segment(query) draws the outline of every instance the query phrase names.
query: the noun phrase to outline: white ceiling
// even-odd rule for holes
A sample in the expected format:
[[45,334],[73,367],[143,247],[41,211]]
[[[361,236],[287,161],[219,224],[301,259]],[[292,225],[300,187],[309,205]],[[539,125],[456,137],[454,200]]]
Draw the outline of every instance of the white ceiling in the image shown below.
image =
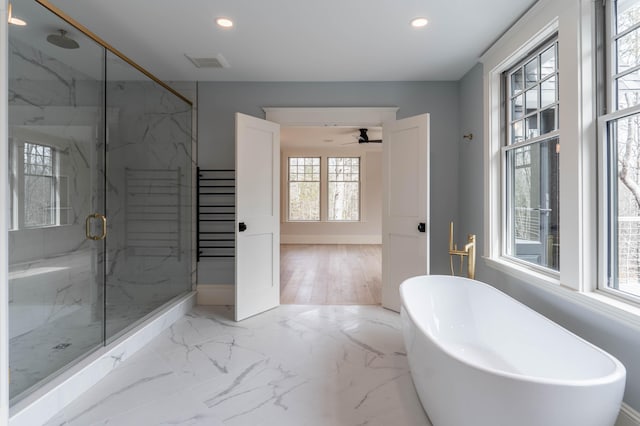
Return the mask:
[[[381,151],[383,146],[379,143],[374,143],[358,144],[358,138],[360,133],[358,128],[333,126],[323,127],[282,127],[280,136],[281,146],[284,149],[298,150],[311,149],[315,150],[322,149],[332,149],[367,151]],[[382,139],[382,127],[369,127],[367,134],[370,140],[377,140]]]
[[[458,80],[477,62],[479,55],[533,4],[534,0],[322,0],[271,0],[267,1],[231,0],[53,0],[52,2],[110,44],[163,80],[212,81],[407,81]],[[230,65],[229,69],[196,69],[184,54],[200,57],[213,57],[221,53]],[[226,15],[237,23],[231,31],[217,28],[213,19]],[[430,22],[425,29],[412,29],[408,21],[417,16],[427,17]],[[14,8],[20,11],[20,5],[35,0],[13,0]]]

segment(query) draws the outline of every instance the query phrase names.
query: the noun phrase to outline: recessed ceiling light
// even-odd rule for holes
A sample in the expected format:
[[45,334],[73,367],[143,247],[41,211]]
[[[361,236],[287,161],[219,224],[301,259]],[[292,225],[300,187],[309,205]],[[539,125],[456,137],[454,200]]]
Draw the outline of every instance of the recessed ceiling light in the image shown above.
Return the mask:
[[23,20],[12,15],[12,7],[11,3],[9,3],[8,12],[8,23],[18,26],[25,26],[27,25],[26,21]]
[[19,18],[15,17],[11,17],[9,20],[9,23],[18,26],[26,26],[27,24],[25,21]]
[[428,20],[426,18],[422,17],[418,17],[411,20],[411,26],[415,28],[420,28],[424,27],[428,24]]
[[230,28],[234,26],[234,24],[232,20],[228,18],[224,17],[220,17],[216,19],[216,24],[221,27],[224,28]]

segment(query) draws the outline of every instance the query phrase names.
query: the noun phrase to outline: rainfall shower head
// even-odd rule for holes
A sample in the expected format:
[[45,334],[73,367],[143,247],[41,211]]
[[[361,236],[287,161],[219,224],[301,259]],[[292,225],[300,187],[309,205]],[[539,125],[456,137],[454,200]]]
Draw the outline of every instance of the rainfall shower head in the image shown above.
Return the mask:
[[46,40],[50,43],[56,46],[66,49],[75,49],[79,48],[79,44],[74,40],[67,36],[67,31],[60,28],[59,33],[61,34],[50,34]]

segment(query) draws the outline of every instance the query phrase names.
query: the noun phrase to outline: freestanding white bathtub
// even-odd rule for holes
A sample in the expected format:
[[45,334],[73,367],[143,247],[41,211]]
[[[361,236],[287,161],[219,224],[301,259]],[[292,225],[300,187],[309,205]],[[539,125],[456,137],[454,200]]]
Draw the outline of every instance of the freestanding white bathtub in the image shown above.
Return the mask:
[[487,284],[465,278],[446,276],[421,276],[408,279],[400,286],[402,305],[402,328],[412,376],[419,397],[434,426],[609,426],[614,424],[618,415],[625,385],[626,369],[617,359]]

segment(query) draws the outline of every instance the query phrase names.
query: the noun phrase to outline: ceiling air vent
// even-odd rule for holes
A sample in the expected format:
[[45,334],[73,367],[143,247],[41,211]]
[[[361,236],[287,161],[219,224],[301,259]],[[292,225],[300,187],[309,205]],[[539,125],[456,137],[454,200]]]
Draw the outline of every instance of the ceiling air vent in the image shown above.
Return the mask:
[[225,58],[220,54],[219,54],[214,57],[197,57],[185,54],[186,57],[198,68],[229,68],[229,64]]

